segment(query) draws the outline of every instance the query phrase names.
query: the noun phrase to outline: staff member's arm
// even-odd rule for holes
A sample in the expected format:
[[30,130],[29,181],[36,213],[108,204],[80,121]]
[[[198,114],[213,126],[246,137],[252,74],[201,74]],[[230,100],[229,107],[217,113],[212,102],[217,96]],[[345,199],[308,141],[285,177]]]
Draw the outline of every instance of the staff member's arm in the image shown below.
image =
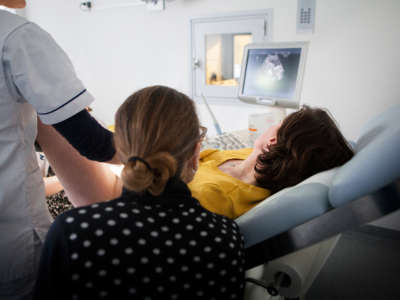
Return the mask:
[[90,160],[82,156],[51,126],[45,125],[38,119],[38,134],[37,139],[49,162],[63,186],[68,198],[74,206],[78,206],[87,205],[92,203],[106,201],[120,196],[122,189],[122,185],[120,179],[111,171],[109,167],[105,164]]
[[85,109],[94,99],[92,95],[88,92],[76,75],[73,67],[68,57],[49,34],[35,24],[27,22],[15,29],[5,40],[3,52],[3,59],[6,83],[10,91],[21,104],[27,102],[32,105],[43,123],[52,125],[83,155],[92,160],[103,161],[115,160],[115,150],[113,144],[112,133],[101,126]]
[[46,197],[54,195],[63,190],[63,187],[57,177],[58,176],[52,176],[48,177],[43,177],[44,182],[45,190]]
[[[12,32],[9,36],[5,37],[2,60],[4,68],[5,82],[10,92],[23,108],[29,111],[33,107],[44,124],[54,125],[61,134],[66,135],[68,140],[85,155],[90,158],[105,161],[111,160],[115,152],[112,142],[111,134],[87,114],[85,114],[85,109],[94,99],[77,77],[71,62],[67,56],[50,35],[35,24],[28,22],[22,24]],[[45,135],[41,135],[40,141],[61,182],[65,188],[73,204],[77,206],[113,198],[116,194],[115,176],[111,173],[107,177],[105,168],[106,167],[83,158],[64,138],[62,144],[43,139]],[[57,137],[55,129],[48,126],[49,136]],[[104,175],[105,182],[112,182],[111,185],[96,180]],[[23,115],[37,118],[33,113]],[[82,168],[86,168],[86,172],[79,172]],[[29,122],[21,121],[21,126]],[[74,136],[80,137],[76,140]],[[74,117],[78,115],[78,120]]]
[[113,143],[113,133],[101,126],[89,113],[86,109],[85,109],[66,120],[59,123],[53,124],[53,127],[72,145],[77,149],[79,153],[91,160],[94,160],[102,162],[115,163],[120,163],[115,154],[115,149]]

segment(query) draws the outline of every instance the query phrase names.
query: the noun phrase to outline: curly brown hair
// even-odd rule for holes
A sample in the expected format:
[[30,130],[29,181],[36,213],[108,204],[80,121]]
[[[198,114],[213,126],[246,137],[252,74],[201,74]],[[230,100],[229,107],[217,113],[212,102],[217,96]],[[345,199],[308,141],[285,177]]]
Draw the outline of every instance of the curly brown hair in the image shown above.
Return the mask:
[[322,109],[303,106],[300,110],[291,114],[284,119],[277,133],[277,143],[268,146],[258,157],[255,167],[257,185],[270,190],[273,193],[290,186],[295,185],[309,177],[315,174],[341,165],[351,159],[354,153],[343,136],[328,112]]

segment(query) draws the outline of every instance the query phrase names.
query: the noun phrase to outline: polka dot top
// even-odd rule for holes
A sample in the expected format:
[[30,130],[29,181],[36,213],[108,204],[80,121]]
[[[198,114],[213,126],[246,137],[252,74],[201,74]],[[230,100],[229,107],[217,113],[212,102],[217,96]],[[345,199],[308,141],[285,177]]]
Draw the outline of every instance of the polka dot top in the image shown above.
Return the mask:
[[57,217],[50,229],[43,250],[35,293],[35,299],[203,299],[242,299],[244,284],[244,257],[243,238],[236,223],[228,218],[207,211],[194,199],[186,185],[178,179],[174,178],[169,181],[163,194],[156,197],[149,194],[142,195],[124,190],[121,197],[111,201],[73,209]]

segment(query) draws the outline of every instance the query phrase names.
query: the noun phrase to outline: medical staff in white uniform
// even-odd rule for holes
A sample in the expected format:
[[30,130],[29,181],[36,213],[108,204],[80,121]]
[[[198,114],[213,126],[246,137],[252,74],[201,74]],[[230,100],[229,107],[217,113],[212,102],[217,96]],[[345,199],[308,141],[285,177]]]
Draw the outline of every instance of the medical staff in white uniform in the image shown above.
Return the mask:
[[[62,123],[68,120],[67,131],[83,121],[70,119],[79,113],[87,120],[85,107],[93,101],[93,97],[87,92],[81,81],[77,78],[70,60],[49,34],[36,25],[23,18],[0,9],[0,177],[0,299],[30,299],[34,284],[42,244],[51,222],[51,218],[47,209],[41,171],[38,166],[34,148],[34,144],[37,132],[37,114],[43,123],[53,125],[63,136]],[[25,7],[25,0],[0,0],[0,4],[13,8]],[[95,121],[91,120],[93,129],[102,131]],[[72,136],[81,134],[76,131]],[[67,138],[78,150],[77,146]],[[61,125],[58,129],[55,124]],[[109,135],[106,140],[110,140]]]

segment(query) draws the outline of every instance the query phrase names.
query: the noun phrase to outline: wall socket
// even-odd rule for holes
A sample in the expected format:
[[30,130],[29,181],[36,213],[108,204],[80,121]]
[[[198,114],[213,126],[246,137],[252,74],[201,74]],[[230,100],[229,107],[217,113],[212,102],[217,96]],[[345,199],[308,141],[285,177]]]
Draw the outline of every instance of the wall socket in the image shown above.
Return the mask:
[[310,33],[314,33],[315,22],[315,18],[316,0],[298,0],[296,30],[298,34]]

